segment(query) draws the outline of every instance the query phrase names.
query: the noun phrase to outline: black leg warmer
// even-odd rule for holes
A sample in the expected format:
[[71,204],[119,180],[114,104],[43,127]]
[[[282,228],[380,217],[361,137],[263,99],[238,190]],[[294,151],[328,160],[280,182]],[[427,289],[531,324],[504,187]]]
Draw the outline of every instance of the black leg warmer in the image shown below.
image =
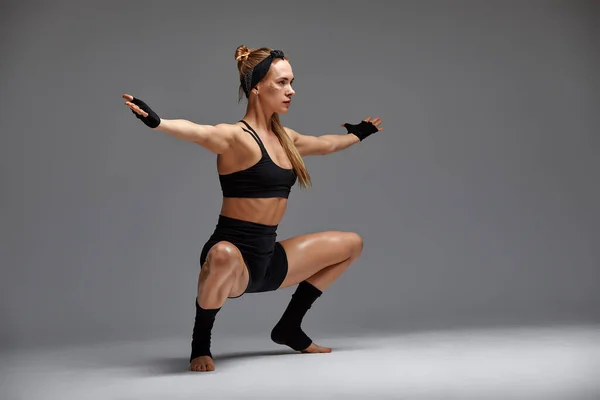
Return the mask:
[[196,313],[192,337],[190,362],[195,358],[201,356],[212,356],[210,349],[211,341],[211,334],[216,315],[219,312],[220,308],[214,309],[204,309],[199,306],[197,297],[196,300]]
[[302,281],[298,286],[290,302],[283,315],[271,332],[271,338],[275,343],[288,346],[294,350],[299,351],[306,349],[313,341],[301,330],[301,322],[306,313],[311,307],[314,301],[321,296],[322,291],[306,281]]

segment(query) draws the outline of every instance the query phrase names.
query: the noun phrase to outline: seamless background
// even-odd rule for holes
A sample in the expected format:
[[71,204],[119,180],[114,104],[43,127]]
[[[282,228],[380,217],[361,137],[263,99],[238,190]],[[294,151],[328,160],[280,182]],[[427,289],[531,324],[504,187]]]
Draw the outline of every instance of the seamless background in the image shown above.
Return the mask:
[[[305,321],[312,335],[500,325],[530,325],[600,321],[600,211],[600,157],[600,91],[600,6],[594,1],[413,1],[326,2],[266,1],[240,2],[148,1],[140,2],[38,1],[4,1],[0,6],[0,126],[1,216],[0,345],[7,348],[70,344],[191,334],[200,248],[215,226],[221,200],[213,155],[200,147],[145,128],[123,105],[122,92],[141,97],[165,118],[184,118],[202,124],[238,121],[246,105],[237,103],[238,80],[234,52],[237,46],[280,48],[289,56],[296,78],[296,97],[283,123],[304,134],[344,133],[339,124],[381,115],[386,130],[341,153],[305,159],[315,186],[306,192],[294,187],[287,214],[279,229],[280,238],[329,229],[357,231],[366,241],[363,256],[314,305]],[[241,335],[268,332],[285,308],[294,287],[276,292],[249,296],[225,303],[214,332]]]

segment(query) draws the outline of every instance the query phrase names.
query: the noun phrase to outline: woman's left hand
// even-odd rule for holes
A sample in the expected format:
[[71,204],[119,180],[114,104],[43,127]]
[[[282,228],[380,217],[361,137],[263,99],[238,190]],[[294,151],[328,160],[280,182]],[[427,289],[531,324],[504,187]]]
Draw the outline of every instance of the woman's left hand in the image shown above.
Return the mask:
[[363,120],[359,124],[355,125],[347,123],[342,124],[341,126],[346,128],[349,134],[351,133],[357,136],[361,141],[372,134],[385,129],[379,126],[382,124],[381,118],[377,117],[372,120],[370,116]]

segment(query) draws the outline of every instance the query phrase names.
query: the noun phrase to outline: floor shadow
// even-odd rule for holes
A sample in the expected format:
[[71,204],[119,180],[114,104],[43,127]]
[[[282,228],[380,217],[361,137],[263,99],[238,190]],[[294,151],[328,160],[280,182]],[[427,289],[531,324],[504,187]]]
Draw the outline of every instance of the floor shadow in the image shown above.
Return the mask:
[[296,354],[296,352],[290,349],[280,349],[276,350],[251,351],[243,352],[236,352],[219,354],[215,354],[213,358],[214,358],[215,363],[219,362],[232,361],[242,359],[261,357],[270,356],[276,356]]
[[[189,370],[189,358],[179,357],[162,357],[144,361],[144,365],[140,365],[141,374],[154,376],[161,375],[180,375],[194,373]],[[296,352],[290,349],[276,349],[278,350],[245,351],[226,353],[215,353],[213,357],[216,367],[221,368],[225,366],[233,364],[239,360],[264,357],[281,356],[311,356],[312,354]],[[355,348],[347,347],[337,347],[332,350],[335,352],[352,350]]]
[[189,373],[189,359],[184,357],[164,357],[160,358],[152,359],[145,361],[144,365],[139,365],[139,371],[144,375],[156,376],[161,375],[181,375]]
[[[140,372],[145,375],[180,375],[192,373],[189,369],[189,357],[162,357],[160,358],[145,360],[144,365],[140,365]],[[269,356],[276,356],[296,354],[297,352],[290,350],[269,350],[265,351],[238,352],[214,354],[213,358],[217,367],[221,367],[233,363],[237,360],[253,358]]]

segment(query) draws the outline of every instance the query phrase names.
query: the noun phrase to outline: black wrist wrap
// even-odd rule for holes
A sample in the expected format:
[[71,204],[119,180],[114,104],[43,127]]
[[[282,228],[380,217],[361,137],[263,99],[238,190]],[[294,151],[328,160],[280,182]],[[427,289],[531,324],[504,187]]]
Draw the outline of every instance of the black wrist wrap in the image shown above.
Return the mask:
[[144,124],[151,128],[156,128],[160,123],[160,118],[146,103],[139,99],[135,98],[132,101],[130,101],[148,114],[147,118],[141,115],[132,110],[131,110],[137,118],[141,120]]
[[347,123],[343,126],[348,130],[348,134],[352,134],[356,135],[359,139],[361,141],[374,133],[378,131],[378,128],[370,122],[363,121],[355,125]]

